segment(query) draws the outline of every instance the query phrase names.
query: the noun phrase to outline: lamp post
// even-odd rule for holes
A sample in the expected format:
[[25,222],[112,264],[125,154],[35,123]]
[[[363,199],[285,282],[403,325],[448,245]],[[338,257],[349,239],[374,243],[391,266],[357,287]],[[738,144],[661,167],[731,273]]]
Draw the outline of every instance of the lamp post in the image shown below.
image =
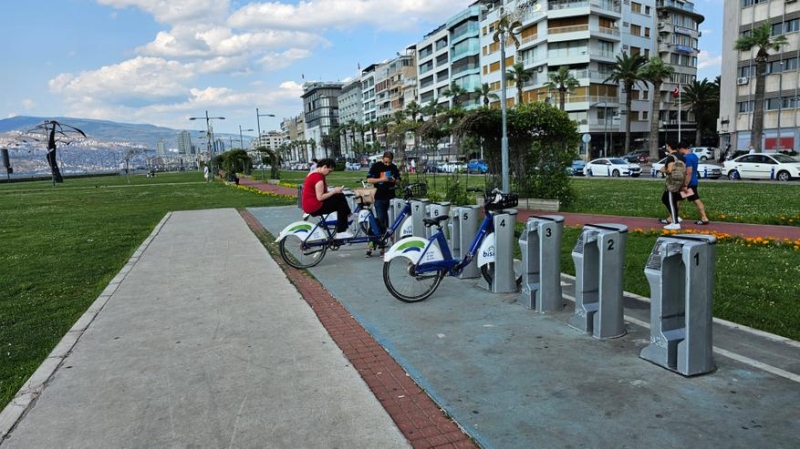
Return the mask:
[[[500,32],[500,51],[501,99],[501,166],[502,188],[503,192],[509,192],[509,156],[507,128],[507,108],[506,101],[507,95],[505,46],[506,34],[509,30],[505,30]],[[500,17],[503,13],[502,6],[500,9]],[[516,88],[521,89],[521,84]]]
[[199,120],[205,118],[206,122],[207,128],[206,134],[208,139],[208,145],[207,149],[208,155],[208,159],[207,164],[209,164],[209,180],[213,180],[214,176],[213,163],[213,158],[212,141],[213,143],[212,130],[210,122],[212,119],[223,120],[226,118],[224,117],[209,117],[207,109],[205,112],[205,117],[190,117],[189,120]]
[[261,145],[261,138],[260,121],[260,117],[264,116],[265,117],[275,117],[275,115],[270,113],[264,114],[260,114],[258,108],[256,108],[257,124],[258,138],[258,142],[257,146],[260,147]]

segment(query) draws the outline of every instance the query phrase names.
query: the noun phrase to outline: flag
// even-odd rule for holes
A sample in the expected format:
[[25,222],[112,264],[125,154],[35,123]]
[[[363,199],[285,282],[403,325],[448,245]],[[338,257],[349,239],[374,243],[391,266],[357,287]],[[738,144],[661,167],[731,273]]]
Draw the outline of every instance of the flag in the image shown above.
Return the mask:
[[304,79],[304,74],[301,74],[301,79]]
[[360,61],[358,64],[358,70],[361,70]]
[[680,96],[680,87],[678,86],[676,86],[674,90],[672,92],[673,97],[677,98],[678,97]]

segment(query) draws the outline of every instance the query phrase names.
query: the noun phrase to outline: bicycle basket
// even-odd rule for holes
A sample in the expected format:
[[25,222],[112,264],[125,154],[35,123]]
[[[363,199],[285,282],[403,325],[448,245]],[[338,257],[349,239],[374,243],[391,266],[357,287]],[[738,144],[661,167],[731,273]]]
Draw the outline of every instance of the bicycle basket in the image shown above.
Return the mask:
[[486,210],[498,210],[516,207],[518,204],[518,195],[513,193],[500,193],[499,196],[500,196],[499,201],[496,197],[490,202],[486,203]]
[[415,183],[417,184],[412,184],[408,186],[408,190],[412,198],[427,198],[427,183]]

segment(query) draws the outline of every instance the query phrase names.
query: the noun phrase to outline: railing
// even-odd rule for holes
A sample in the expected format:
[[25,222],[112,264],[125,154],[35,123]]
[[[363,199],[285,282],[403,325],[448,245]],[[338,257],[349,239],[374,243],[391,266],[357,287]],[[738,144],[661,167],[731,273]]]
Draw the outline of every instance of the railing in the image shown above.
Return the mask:
[[575,26],[558,27],[550,28],[548,31],[549,34],[559,34],[575,32],[589,31],[589,25],[577,25]]

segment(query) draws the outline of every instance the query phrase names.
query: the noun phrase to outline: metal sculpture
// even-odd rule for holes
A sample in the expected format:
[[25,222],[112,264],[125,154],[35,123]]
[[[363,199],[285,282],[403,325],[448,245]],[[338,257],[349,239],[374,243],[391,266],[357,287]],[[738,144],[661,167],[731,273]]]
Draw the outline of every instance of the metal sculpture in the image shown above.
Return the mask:
[[47,141],[47,154],[46,158],[51,170],[53,184],[64,182],[57,162],[57,143],[68,145],[80,137],[86,138],[86,134],[80,129],[59,122],[54,120],[49,120],[33,128],[26,133],[29,138],[40,142]]

